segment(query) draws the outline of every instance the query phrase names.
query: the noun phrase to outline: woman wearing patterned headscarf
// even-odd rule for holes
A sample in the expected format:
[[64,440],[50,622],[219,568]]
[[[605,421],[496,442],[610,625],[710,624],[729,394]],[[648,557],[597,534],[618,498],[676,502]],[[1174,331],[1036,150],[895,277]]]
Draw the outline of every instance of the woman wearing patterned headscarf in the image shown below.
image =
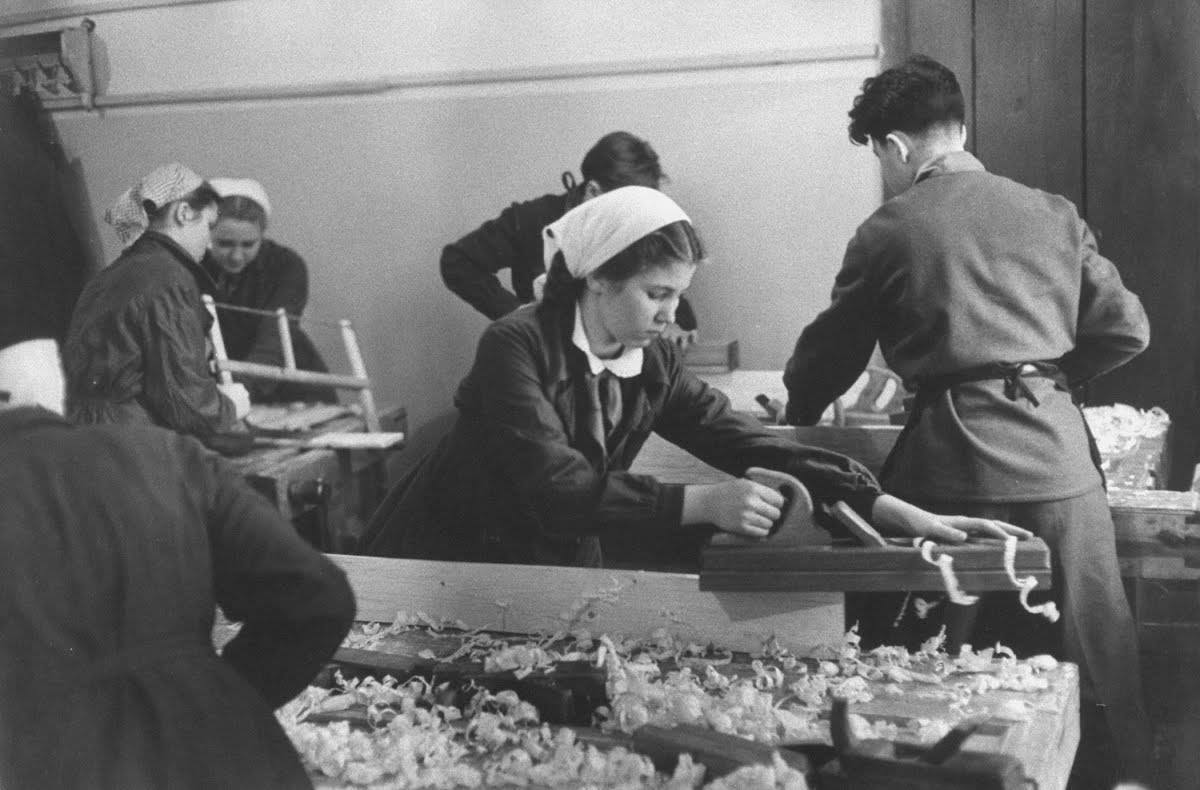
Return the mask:
[[798,476],[817,500],[843,500],[885,529],[962,542],[968,532],[996,530],[995,522],[935,516],[882,493],[868,470],[845,456],[788,441],[732,410],[727,398],[683,368],[680,350],[662,336],[705,253],[687,215],[666,195],[647,187],[626,186],[598,195],[544,229],[548,274],[541,301],[499,319],[482,334],[473,367],[457,392],[458,421],[436,449],[391,491],[368,526],[364,548],[372,554],[472,561],[601,565],[600,536],[622,538],[650,562],[690,563],[713,528],[760,538],[780,515],[783,498],[775,490],[744,478],[712,485],[669,485],[628,470],[651,430],[718,468],[738,476],[754,465]]
[[209,370],[205,335],[211,320],[201,301],[197,280],[206,276],[197,264],[209,245],[211,226],[216,222],[218,196],[208,183],[187,167],[174,162],[154,169],[123,194],[105,216],[127,246],[122,254],[87,284],[77,302],[62,355],[67,378],[68,416],[78,423],[150,423],[203,438],[229,428],[249,410],[249,396],[241,384],[218,384]]

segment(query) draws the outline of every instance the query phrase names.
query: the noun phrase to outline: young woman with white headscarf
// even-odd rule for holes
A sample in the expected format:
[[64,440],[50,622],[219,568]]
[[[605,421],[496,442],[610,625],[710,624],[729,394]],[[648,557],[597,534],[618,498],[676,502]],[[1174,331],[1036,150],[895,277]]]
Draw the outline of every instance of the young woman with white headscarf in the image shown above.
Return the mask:
[[671,485],[627,471],[652,430],[716,467],[738,476],[754,465],[786,472],[800,479],[818,501],[843,500],[885,529],[962,541],[968,532],[996,530],[996,522],[935,516],[882,493],[869,471],[849,458],[775,436],[750,418],[733,412],[726,397],[685,370],[678,348],[661,337],[705,253],[688,217],[668,196],[650,188],[627,186],[602,194],[570,211],[544,230],[548,271],[542,299],[493,323],[480,339],[474,365],[457,392],[458,421],[434,451],[394,487],[369,524],[363,546],[370,554],[472,561],[601,565],[600,536],[685,563],[713,529],[761,537],[778,517],[784,500],[775,490],[743,478],[712,485]]
[[[309,297],[309,276],[306,262],[296,251],[265,236],[273,210],[264,187],[253,178],[210,178],[210,184],[220,197],[218,219],[212,230],[212,244],[200,264],[211,280],[210,292],[218,303],[232,307],[273,312],[281,308],[296,319],[290,328],[295,364],[300,370],[323,372],[329,371],[311,338],[298,325]],[[233,309],[217,310],[228,358],[277,367],[285,365],[285,356],[275,318]],[[253,402],[337,402],[337,391],[329,387],[249,378],[245,382]]]

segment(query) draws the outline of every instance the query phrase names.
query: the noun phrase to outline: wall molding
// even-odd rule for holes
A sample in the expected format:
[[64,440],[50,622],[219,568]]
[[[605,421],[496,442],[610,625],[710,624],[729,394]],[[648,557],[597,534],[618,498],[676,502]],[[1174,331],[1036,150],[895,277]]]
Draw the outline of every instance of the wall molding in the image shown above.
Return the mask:
[[220,2],[225,2],[229,0],[96,0],[88,2],[46,0],[43,6],[50,6],[32,10],[8,12],[0,11],[0,27],[40,23],[60,19],[138,9]]
[[[375,79],[234,88],[211,88],[182,91],[101,95],[94,98],[95,108],[111,108],[237,102],[249,102],[376,94],[422,88],[453,87],[539,82],[586,78],[699,72],[878,59],[880,52],[878,44],[853,45],[675,58],[583,64],[569,64],[501,69],[479,69],[407,74]],[[42,102],[46,110],[64,111],[85,109],[76,100],[50,100]],[[214,0],[190,0],[197,2],[210,2]]]

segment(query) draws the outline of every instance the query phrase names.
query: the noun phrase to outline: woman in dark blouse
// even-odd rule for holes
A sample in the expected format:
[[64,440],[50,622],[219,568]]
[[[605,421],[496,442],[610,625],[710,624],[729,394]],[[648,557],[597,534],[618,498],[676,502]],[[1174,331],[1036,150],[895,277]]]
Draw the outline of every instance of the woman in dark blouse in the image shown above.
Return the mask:
[[[210,291],[219,304],[261,311],[275,311],[280,308],[298,320],[306,306],[309,286],[307,266],[302,257],[291,249],[265,237],[271,206],[265,190],[256,180],[236,178],[213,178],[210,183],[220,196],[219,216],[212,232],[212,244],[202,264],[211,280]],[[223,339],[230,359],[283,368],[284,355],[275,318],[231,309],[218,309]],[[253,402],[337,402],[336,391],[331,388],[261,379],[245,379]],[[310,338],[294,322],[290,330],[297,368],[325,373],[328,369]]]
[[626,538],[635,545],[699,544],[714,528],[737,534],[764,537],[784,501],[775,490],[743,478],[712,485],[669,485],[627,470],[652,430],[716,467],[738,476],[754,465],[787,472],[799,478],[819,501],[843,500],[886,530],[961,542],[969,532],[996,532],[996,522],[934,515],[881,492],[870,472],[849,458],[782,438],[732,410],[726,397],[684,369],[679,348],[661,338],[704,253],[687,216],[672,200],[656,190],[632,185],[607,192],[579,206],[545,229],[545,242],[553,260],[540,304],[521,308],[490,326],[481,338],[474,365],[457,392],[458,421],[436,449],[394,487],[369,524],[364,545],[371,554],[475,561],[601,565],[600,536]]

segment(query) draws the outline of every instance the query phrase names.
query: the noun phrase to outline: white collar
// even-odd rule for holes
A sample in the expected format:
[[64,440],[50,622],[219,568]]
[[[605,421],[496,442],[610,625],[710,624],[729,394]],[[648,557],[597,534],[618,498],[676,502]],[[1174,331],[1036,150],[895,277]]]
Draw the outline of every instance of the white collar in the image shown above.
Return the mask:
[[643,365],[643,348],[624,348],[620,355],[612,359],[602,359],[594,354],[588,341],[582,320],[580,304],[576,303],[574,327],[572,339],[573,344],[585,354],[592,374],[597,375],[606,369],[620,378],[630,378],[641,373]]

